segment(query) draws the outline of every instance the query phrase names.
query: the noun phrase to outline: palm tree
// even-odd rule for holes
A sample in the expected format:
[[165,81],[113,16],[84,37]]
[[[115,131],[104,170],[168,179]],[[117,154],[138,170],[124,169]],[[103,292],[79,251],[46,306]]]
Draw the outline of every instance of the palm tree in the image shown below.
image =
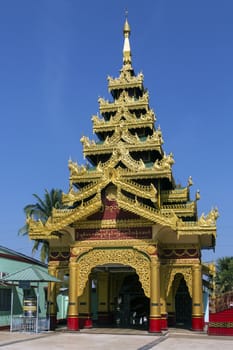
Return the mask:
[[232,291],[233,289],[233,257],[222,257],[224,258],[220,258],[217,260],[216,269],[216,280],[217,292],[223,293],[225,292]]
[[[62,191],[58,189],[52,189],[51,191],[45,190],[44,198],[42,200],[37,194],[33,194],[37,201],[35,204],[29,204],[24,207],[24,212],[27,217],[32,217],[36,220],[41,220],[44,224],[52,214],[52,209],[54,208],[58,209],[63,207],[62,202]],[[49,253],[49,246],[47,241],[41,240],[35,240],[32,250],[33,254],[39,250],[40,250],[40,258],[43,262],[47,261]],[[21,235],[28,235],[28,230],[29,228],[27,222],[23,227],[19,229],[18,234]]]

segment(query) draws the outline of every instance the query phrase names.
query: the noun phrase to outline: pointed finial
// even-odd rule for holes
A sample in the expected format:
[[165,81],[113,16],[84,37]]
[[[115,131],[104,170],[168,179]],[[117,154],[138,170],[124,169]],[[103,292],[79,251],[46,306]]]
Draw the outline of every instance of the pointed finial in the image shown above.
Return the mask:
[[125,12],[125,17],[126,17],[123,30],[124,38],[123,55],[123,64],[126,65],[130,65],[131,68],[131,52],[129,39],[130,33],[130,27],[127,19],[128,13],[127,9]]
[[191,176],[189,176],[188,181],[188,187],[189,187],[193,185],[193,181]]
[[197,190],[196,195],[196,200],[199,200],[200,198],[200,192],[201,191]]

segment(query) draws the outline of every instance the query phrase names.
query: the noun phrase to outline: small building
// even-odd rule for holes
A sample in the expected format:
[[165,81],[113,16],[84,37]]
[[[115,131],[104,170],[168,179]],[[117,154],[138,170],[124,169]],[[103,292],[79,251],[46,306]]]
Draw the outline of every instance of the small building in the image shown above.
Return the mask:
[[[39,267],[47,274],[47,265],[46,265],[35,259],[0,245],[0,329],[9,328],[11,321],[11,309],[12,291],[13,293],[13,316],[19,316],[27,315],[30,317],[35,317],[37,304],[37,292],[34,287],[30,284],[30,281],[22,281],[22,283],[12,283],[1,280],[8,275],[27,268],[31,266]],[[38,302],[39,310],[38,310],[40,317],[46,317],[47,303],[47,287],[48,283],[43,283],[39,285],[39,298]]]
[[[109,324],[122,327],[134,327],[143,326],[151,332],[160,332],[173,325],[190,327],[195,331],[202,331],[204,326],[203,281],[204,268],[201,258],[202,249],[211,249],[215,248],[217,209],[213,209],[206,215],[198,217],[197,206],[200,196],[198,190],[193,200],[189,191],[193,180],[187,177],[187,184],[182,186],[175,181],[172,169],[174,158],[172,153],[166,154],[163,148],[163,140],[161,128],[155,126],[156,116],[149,104],[149,94],[143,83],[144,77],[142,73],[136,75],[133,68],[130,44],[130,29],[127,19],[124,26],[123,65],[117,78],[108,77],[108,89],[111,95],[109,101],[99,97],[99,114],[92,117],[94,140],[84,136],[81,139],[86,164],[80,165],[69,159],[69,192],[63,194],[64,209],[55,209],[45,224],[32,218],[28,219],[30,238],[48,241],[50,248],[49,273],[62,281],[66,276],[69,280],[67,325],[69,330],[77,330],[82,327]],[[51,320],[55,325],[57,314],[56,301],[59,290],[51,285],[49,295]]]

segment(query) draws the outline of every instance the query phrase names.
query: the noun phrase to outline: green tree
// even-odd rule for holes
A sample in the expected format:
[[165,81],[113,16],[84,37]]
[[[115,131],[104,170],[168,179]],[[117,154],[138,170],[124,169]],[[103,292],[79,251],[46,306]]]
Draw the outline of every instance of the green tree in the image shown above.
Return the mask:
[[223,293],[229,291],[233,291],[233,257],[222,257],[224,258],[219,258],[216,263],[216,289],[217,293]]
[[[58,189],[52,189],[51,191],[45,190],[44,199],[40,198],[37,194],[33,194],[33,195],[37,201],[35,204],[29,204],[24,207],[24,212],[26,217],[31,217],[35,220],[41,220],[44,224],[52,214],[52,209],[54,208],[58,209],[63,207],[62,202],[62,191]],[[43,262],[47,261],[49,254],[49,246],[47,241],[43,240],[35,240],[33,245],[32,252],[33,254],[39,250],[40,250],[40,258]],[[21,235],[28,235],[29,228],[27,222],[23,227],[19,229],[18,234]]]

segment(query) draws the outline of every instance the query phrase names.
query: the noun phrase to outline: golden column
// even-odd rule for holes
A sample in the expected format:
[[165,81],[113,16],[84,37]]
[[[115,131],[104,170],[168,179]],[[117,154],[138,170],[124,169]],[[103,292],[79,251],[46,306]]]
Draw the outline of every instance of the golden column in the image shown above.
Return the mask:
[[192,329],[195,331],[202,331],[203,329],[204,324],[203,319],[203,310],[202,289],[202,275],[201,264],[196,264],[192,266]]
[[78,301],[77,290],[77,286],[78,280],[77,282],[78,271],[78,267],[76,262],[74,261],[70,261],[69,264],[69,300],[68,309],[67,324],[68,330],[76,331],[79,330],[78,311]]
[[161,328],[162,330],[166,330],[168,327],[168,317],[167,310],[166,295],[165,284],[165,280],[162,276],[165,276],[165,271],[166,271],[161,265],[160,271],[161,271],[161,279],[160,283],[161,289],[161,304],[160,302],[161,310]]
[[151,287],[150,306],[149,327],[149,332],[161,332],[161,321],[160,300],[160,264],[157,259],[157,257],[151,257]]
[[98,319],[98,323],[103,325],[105,324],[109,324],[109,277],[109,273],[107,272],[102,272],[98,274]]
[[[56,299],[57,295],[56,290],[56,283],[54,282],[50,282],[48,286],[48,304],[49,310],[50,326],[50,330],[54,330],[56,328],[57,318],[57,306]],[[57,277],[57,269],[56,265],[49,263],[48,269],[48,273],[53,276],[56,277]]]

